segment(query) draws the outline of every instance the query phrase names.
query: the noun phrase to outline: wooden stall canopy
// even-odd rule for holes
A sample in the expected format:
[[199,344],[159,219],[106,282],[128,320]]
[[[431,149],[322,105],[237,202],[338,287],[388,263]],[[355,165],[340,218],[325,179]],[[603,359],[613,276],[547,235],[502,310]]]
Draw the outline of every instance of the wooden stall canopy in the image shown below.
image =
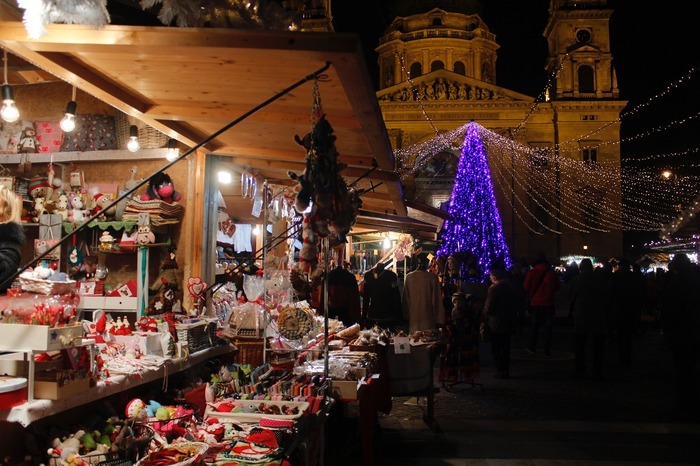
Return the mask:
[[[408,215],[389,140],[364,59],[357,35],[336,33],[109,25],[101,29],[80,25],[55,24],[46,26],[48,33],[39,39],[29,39],[23,24],[10,7],[0,5],[0,46],[26,62],[11,71],[10,85],[59,78],[189,147],[193,147],[231,122],[246,114],[297,82],[330,64],[318,82],[322,108],[334,130],[340,161],[348,166],[342,173],[348,183],[361,178],[356,187],[367,191],[362,197],[363,211],[401,216]],[[294,185],[287,171],[301,173],[305,167],[306,151],[293,140],[295,135],[302,137],[311,130],[313,79],[298,87],[252,113],[201,148],[204,153],[215,155],[239,172],[255,172],[272,183]],[[240,199],[240,189],[234,173],[234,183],[221,191],[227,203],[235,208],[229,214],[241,222],[255,223],[259,220],[251,216],[249,199]],[[365,226],[359,220],[352,233],[361,232]]]

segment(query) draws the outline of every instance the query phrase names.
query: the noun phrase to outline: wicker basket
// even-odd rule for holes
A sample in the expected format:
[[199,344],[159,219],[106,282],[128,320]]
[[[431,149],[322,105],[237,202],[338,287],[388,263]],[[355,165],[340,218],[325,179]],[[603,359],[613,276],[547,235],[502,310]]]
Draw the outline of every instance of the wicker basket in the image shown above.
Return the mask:
[[[165,147],[169,139],[167,135],[149,126],[137,123],[139,143],[142,149],[153,149]],[[130,129],[131,123],[127,115],[119,111],[115,111],[115,125],[117,142],[118,148],[125,149],[130,136]]]
[[254,367],[262,365],[264,361],[264,338],[238,338],[233,341],[234,345],[239,349],[236,358],[236,362],[240,364],[249,364]]
[[216,320],[199,320],[201,321],[189,324],[176,324],[177,338],[179,342],[187,342],[190,353],[192,353],[215,346],[217,325]]
[[[101,454],[86,454],[79,456],[84,463],[100,466],[130,466],[140,459],[146,456],[149,450],[149,445],[155,435],[154,431],[150,426],[142,425],[134,425],[130,427],[123,427],[131,429],[134,435],[128,447],[109,451]],[[66,462],[60,458],[54,457],[49,457],[49,466],[58,466]]]
[[40,294],[47,295],[65,294],[69,293],[76,288],[76,281],[71,280],[67,281],[50,281],[36,278],[19,276],[19,281],[23,290]]

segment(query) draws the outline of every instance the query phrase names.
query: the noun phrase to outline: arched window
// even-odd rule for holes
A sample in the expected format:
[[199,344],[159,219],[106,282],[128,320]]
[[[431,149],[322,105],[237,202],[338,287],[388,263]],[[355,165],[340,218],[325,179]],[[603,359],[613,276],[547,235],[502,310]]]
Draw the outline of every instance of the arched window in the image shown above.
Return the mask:
[[491,69],[491,64],[487,62],[483,62],[485,63],[482,63],[482,75],[481,77],[482,81],[490,83],[492,82]]
[[437,60],[431,63],[431,72],[434,71],[444,69],[445,67],[443,62],[439,60]]
[[410,72],[410,76],[413,80],[414,79],[421,76],[422,74],[422,66],[419,62],[415,62],[411,64],[409,72]]
[[466,76],[466,71],[464,63],[460,61],[456,61],[454,64],[454,72],[461,75]]
[[580,93],[595,93],[594,77],[593,68],[587,65],[583,65],[578,68],[578,85]]

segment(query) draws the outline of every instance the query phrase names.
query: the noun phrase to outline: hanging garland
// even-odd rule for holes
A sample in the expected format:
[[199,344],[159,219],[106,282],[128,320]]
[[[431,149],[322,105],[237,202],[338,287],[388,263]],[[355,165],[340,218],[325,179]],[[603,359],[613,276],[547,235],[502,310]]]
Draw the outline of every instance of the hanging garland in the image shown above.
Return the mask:
[[359,191],[348,187],[340,172],[346,165],[338,162],[338,153],[335,146],[336,137],[330,124],[327,120],[322,108],[317,81],[314,81],[312,112],[312,131],[302,138],[295,136],[295,141],[307,151],[305,171],[301,174],[288,171],[289,177],[298,182],[295,203],[296,211],[304,214],[302,222],[302,247],[300,251],[299,269],[307,273],[313,271],[317,264],[318,246],[320,239],[334,234],[342,243],[355,223],[357,214],[361,204]]

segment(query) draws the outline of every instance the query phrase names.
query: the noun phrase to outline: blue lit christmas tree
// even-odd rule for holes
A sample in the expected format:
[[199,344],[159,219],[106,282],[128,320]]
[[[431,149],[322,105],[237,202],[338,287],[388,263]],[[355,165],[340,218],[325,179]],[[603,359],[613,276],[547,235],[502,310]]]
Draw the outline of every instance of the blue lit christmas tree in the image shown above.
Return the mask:
[[440,237],[441,245],[436,254],[441,255],[473,255],[478,261],[480,275],[472,278],[480,281],[487,279],[489,270],[495,266],[510,267],[511,263],[507,244],[504,239],[501,219],[497,207],[485,149],[479,134],[478,125],[472,121],[468,126],[449,204],[450,220],[445,221]]

